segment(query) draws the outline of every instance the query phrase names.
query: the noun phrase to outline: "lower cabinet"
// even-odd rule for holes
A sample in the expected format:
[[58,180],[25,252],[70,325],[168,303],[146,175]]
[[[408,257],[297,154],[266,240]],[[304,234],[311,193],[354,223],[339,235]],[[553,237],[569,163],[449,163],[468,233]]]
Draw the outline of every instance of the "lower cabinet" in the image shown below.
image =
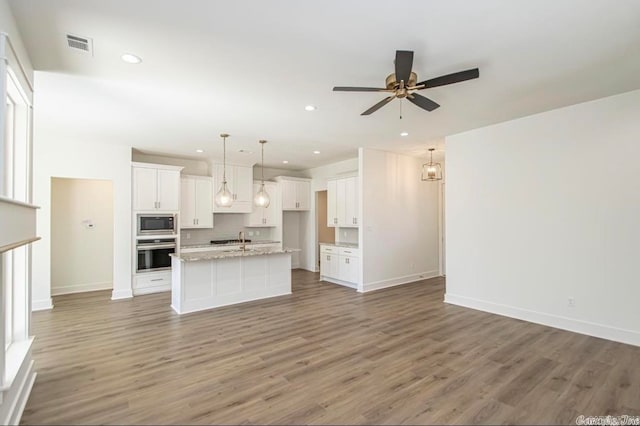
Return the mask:
[[170,291],[171,289],[171,270],[166,270],[167,271],[141,273],[134,275],[133,282],[133,295],[139,295],[159,292]]
[[328,245],[321,245],[320,271],[321,279],[327,281],[351,287],[356,287],[360,281],[360,253],[358,249],[339,247]]

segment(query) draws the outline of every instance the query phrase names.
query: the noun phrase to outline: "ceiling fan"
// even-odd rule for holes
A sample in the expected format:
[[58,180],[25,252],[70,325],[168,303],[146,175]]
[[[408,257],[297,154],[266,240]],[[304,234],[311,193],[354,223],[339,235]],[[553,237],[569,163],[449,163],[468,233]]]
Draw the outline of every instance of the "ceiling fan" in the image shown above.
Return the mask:
[[452,84],[480,77],[479,76],[479,69],[475,68],[446,75],[419,82],[417,82],[417,74],[412,71],[414,51],[397,50],[395,60],[395,73],[390,75],[386,79],[386,88],[352,87],[334,87],[332,91],[361,92],[386,92],[392,94],[362,113],[361,115],[369,115],[381,108],[394,99],[401,99],[405,98],[419,107],[428,111],[432,111],[441,106],[432,100],[414,92],[419,90]]

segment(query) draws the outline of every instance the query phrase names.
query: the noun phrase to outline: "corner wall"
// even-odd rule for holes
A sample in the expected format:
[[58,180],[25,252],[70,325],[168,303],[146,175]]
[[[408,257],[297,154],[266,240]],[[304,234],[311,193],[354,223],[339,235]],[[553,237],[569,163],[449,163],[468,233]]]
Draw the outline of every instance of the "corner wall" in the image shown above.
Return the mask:
[[640,184],[638,160],[640,153],[640,90],[547,112],[447,137],[446,234],[447,302],[608,339],[640,345],[640,274],[637,264],[640,251]]
[[358,289],[365,292],[434,277],[439,275],[439,258],[438,195],[440,182],[421,182],[421,168],[423,159],[382,151],[360,148],[361,205],[362,219],[360,234],[360,244],[362,256],[362,269],[363,287]]
[[[39,126],[38,116],[47,112],[35,108],[34,128],[34,203],[42,208],[38,212],[38,234],[43,239],[33,246],[33,310],[52,309],[51,294],[51,181],[52,177],[109,180],[113,182],[114,241],[113,246],[113,299],[132,297],[131,281],[132,267],[131,247],[132,235],[131,212],[131,147],[114,145],[91,144],[90,149],[81,141],[60,140],[49,137],[45,129]],[[42,94],[38,92],[35,99],[37,105],[38,99]]]

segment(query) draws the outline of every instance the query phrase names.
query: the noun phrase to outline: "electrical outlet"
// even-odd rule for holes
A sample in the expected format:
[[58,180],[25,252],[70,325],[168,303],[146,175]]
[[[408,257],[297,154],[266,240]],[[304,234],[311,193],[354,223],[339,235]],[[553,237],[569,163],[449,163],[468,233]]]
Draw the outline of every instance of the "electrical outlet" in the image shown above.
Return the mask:
[[410,266],[411,270],[413,271],[415,268],[415,263],[411,263]]
[[347,236],[347,231],[344,231],[343,234],[343,236],[346,240]]
[[255,231],[255,235],[258,236],[260,235],[260,231]]
[[248,234],[250,237],[254,235],[254,232],[253,231],[249,231]]
[[568,307],[572,308],[575,307],[575,299],[573,298],[568,298]]
[[186,239],[190,239],[191,238],[191,234],[190,233],[186,233]]

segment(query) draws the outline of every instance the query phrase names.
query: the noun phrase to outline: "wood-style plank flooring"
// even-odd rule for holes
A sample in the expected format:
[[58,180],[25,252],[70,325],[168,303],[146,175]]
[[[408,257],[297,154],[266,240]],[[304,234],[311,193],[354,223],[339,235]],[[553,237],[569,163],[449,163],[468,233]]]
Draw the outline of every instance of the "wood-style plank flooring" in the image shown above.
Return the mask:
[[293,271],[294,294],[180,317],[171,311],[169,293],[140,296],[130,300],[109,301],[110,291],[56,297],[54,311],[33,313],[34,354],[38,376],[21,421],[26,424],[236,424],[434,424],[457,423],[574,424],[577,415],[640,415],[640,348],[546,327],[442,303],[445,283],[439,278],[362,295],[337,285],[318,282],[318,275],[303,271]]

